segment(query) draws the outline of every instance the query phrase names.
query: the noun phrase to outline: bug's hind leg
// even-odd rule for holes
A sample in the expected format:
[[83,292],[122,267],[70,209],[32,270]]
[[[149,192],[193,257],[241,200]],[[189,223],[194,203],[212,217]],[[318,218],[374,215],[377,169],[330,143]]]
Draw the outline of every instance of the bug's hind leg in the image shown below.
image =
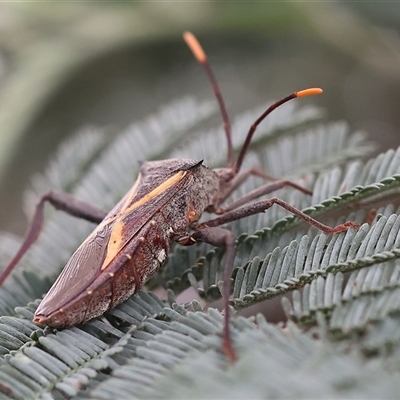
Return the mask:
[[[234,209],[227,212],[221,216],[201,223],[195,226],[195,230],[202,230],[206,228],[219,226],[231,222],[253,215],[264,212],[275,204],[285,209],[306,222],[327,234],[332,233],[337,233],[345,231],[351,227],[358,229],[359,224],[353,221],[349,221],[334,227],[331,227],[322,223],[289,204],[281,199],[275,197],[265,200],[263,200]],[[236,203],[240,203],[240,200]]]
[[104,211],[88,203],[78,199],[69,194],[61,192],[49,191],[40,198],[38,202],[32,219],[26,231],[24,239],[20,248],[17,253],[0,275],[0,286],[4,281],[22,257],[39,236],[43,223],[43,215],[45,202],[48,202],[53,205],[56,209],[64,211],[71,215],[93,222],[98,223],[103,220],[107,213]]

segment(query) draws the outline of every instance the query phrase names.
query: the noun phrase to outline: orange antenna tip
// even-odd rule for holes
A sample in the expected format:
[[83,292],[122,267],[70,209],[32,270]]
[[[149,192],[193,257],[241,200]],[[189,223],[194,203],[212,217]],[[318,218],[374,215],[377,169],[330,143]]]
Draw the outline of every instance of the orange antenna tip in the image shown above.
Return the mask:
[[193,53],[195,57],[200,63],[204,63],[206,60],[206,56],[204,51],[200,44],[194,35],[190,32],[186,32],[182,35],[186,43]]
[[296,92],[296,97],[303,97],[313,95],[321,94],[324,91],[320,88],[309,88],[307,89],[306,89]]

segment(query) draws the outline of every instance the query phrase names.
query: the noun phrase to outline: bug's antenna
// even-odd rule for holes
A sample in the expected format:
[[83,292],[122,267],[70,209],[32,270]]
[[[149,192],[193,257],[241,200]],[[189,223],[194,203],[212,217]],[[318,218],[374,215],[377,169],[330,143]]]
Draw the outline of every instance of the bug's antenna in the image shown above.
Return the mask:
[[194,35],[190,32],[184,32],[183,37],[188,46],[191,50],[198,61],[204,68],[211,82],[213,90],[218,102],[220,109],[224,125],[224,128],[227,140],[227,167],[231,169],[234,165],[231,126],[229,118],[223,98],[217,81],[210,64],[204,51],[200,44]]
[[298,97],[303,97],[313,95],[320,94],[324,91],[319,88],[309,88],[296,92],[295,92],[271,105],[251,126],[247,135],[244,143],[234,167],[236,174],[240,169],[245,155],[251,142],[253,135],[257,128],[260,123],[274,110],[278,107],[287,102]]

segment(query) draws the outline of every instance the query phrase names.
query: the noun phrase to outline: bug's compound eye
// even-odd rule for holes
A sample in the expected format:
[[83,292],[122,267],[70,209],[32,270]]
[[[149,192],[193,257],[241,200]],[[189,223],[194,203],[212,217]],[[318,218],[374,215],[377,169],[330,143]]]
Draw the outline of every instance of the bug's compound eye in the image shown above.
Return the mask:
[[189,207],[189,210],[187,214],[188,222],[190,224],[191,224],[198,221],[200,217],[196,211],[193,204],[192,203]]

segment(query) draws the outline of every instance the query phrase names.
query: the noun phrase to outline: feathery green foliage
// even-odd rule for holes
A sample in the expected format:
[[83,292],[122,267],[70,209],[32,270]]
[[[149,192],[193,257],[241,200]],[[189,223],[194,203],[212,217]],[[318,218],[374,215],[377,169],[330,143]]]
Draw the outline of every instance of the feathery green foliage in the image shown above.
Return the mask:
[[[220,297],[225,251],[205,245],[173,248],[166,265],[149,284],[149,292],[142,291],[106,314],[83,325],[59,331],[36,326],[31,320],[40,298],[48,289],[73,251],[93,228],[92,224],[50,211],[41,236],[0,290],[0,398],[93,398],[97,399],[168,398],[278,398],[395,397],[399,389],[396,375],[400,359],[399,311],[400,307],[400,198],[399,149],[389,151],[366,162],[359,160],[373,148],[362,133],[350,133],[346,123],[325,123],[317,109],[289,103],[275,112],[260,128],[243,167],[257,166],[274,176],[296,180],[299,184],[313,189],[313,197],[285,187],[274,194],[330,226],[352,219],[361,224],[360,228],[334,235],[323,234],[276,206],[265,213],[231,223],[229,228],[238,236],[231,305],[237,310],[280,296],[289,322],[285,325],[268,323],[261,315],[254,318],[232,317],[233,341],[239,360],[231,365],[221,351],[222,314],[206,305]],[[175,157],[201,159],[210,167],[224,165],[225,157],[222,128],[202,132],[198,126],[215,112],[214,104],[186,98],[171,104],[142,122],[133,124],[114,139],[98,129],[86,128],[61,147],[44,174],[36,176],[26,197],[29,211],[40,194],[50,189],[67,190],[108,210],[129,190],[139,169],[139,161]],[[261,111],[255,109],[236,118],[233,125],[235,147],[240,148],[248,128]],[[5,265],[17,249],[21,239],[5,234],[0,237],[0,264]],[[197,291],[200,300],[180,305],[175,298],[191,286]],[[263,182],[258,178],[251,178],[233,194],[234,200]],[[158,287],[169,288],[169,306],[152,292]]]

